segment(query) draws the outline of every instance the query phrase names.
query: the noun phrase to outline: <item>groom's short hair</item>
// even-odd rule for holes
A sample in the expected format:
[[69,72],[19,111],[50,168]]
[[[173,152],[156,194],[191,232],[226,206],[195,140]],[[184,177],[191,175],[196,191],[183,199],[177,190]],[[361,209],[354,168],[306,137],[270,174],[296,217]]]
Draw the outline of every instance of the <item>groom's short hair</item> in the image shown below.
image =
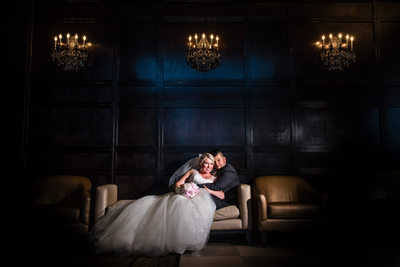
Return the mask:
[[217,149],[215,149],[209,152],[209,153],[213,155],[214,157],[218,155],[224,156],[221,150]]

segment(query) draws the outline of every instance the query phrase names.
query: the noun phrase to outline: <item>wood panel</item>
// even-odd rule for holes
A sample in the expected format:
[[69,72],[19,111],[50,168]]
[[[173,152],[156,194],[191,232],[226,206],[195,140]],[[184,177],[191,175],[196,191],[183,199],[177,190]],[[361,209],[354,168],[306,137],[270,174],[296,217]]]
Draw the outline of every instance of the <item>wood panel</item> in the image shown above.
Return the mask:
[[120,80],[141,80],[156,81],[158,77],[158,43],[157,24],[140,22],[132,23],[124,22],[121,26],[120,49]]
[[124,107],[128,106],[141,105],[155,105],[157,101],[157,87],[153,86],[120,86],[119,91],[119,105]]
[[250,19],[250,20],[254,21],[259,20],[267,20],[265,19],[274,20],[280,20],[283,18],[287,19],[288,13],[288,4],[282,1],[280,2],[254,2],[248,3],[248,15]]
[[253,156],[254,158],[253,167],[254,165],[255,172],[260,173],[268,174],[285,173],[292,173],[292,154],[289,152],[254,152]]
[[119,151],[117,154],[117,161],[116,168],[119,170],[151,170],[151,171],[155,170],[157,166],[156,161],[156,154],[151,152],[133,152]]
[[245,92],[243,87],[234,85],[230,86],[215,86],[211,85],[207,86],[202,86],[165,86],[163,92],[163,101],[167,103],[172,103],[176,104],[183,103],[200,103],[204,104],[213,103],[227,103],[232,104],[236,103],[239,104],[245,100]]
[[337,106],[355,106],[356,104],[361,105],[377,105],[379,101],[379,88],[375,83],[370,84],[360,81],[361,84],[347,85],[349,84],[340,84],[336,85],[326,84],[300,85],[296,86],[295,94],[296,94],[295,98],[299,103],[304,102],[323,102],[331,104]]
[[259,85],[257,86],[249,86],[247,90],[247,97],[249,101],[253,104],[257,105],[261,104],[264,105],[285,106],[289,106],[293,100],[292,91],[289,86],[269,85]]
[[245,124],[244,110],[237,108],[165,108],[163,114],[163,119],[164,129],[163,142],[165,146],[174,145],[189,146],[198,145],[221,146],[232,145],[244,145],[245,141],[245,137],[244,122]]
[[76,108],[60,107],[61,108],[38,109],[31,110],[29,143],[36,146],[40,145],[65,146],[99,146],[111,144],[111,111],[107,108],[88,108],[80,107]]
[[367,147],[377,147],[380,142],[378,110],[376,108],[352,109],[343,108],[345,109],[302,109],[298,111],[296,115],[297,133],[297,141],[299,145],[304,146],[342,147],[357,148],[360,146]]
[[289,74],[288,69],[289,65],[288,58],[288,29],[286,23],[250,23],[249,28],[249,42],[250,62],[249,64],[252,82],[272,81],[287,82],[289,78]]
[[119,122],[118,129],[119,127],[118,138],[118,145],[123,146],[132,145],[145,146],[143,145],[152,146],[156,146],[156,113],[154,108],[121,108],[119,111]]
[[342,167],[343,163],[343,158],[337,153],[330,151],[325,151],[323,152],[299,152],[297,156],[299,170],[303,173],[309,173],[313,171],[315,172],[325,170],[325,171],[329,170],[330,171]]
[[290,16],[297,19],[320,18],[371,18],[373,15],[373,9],[370,1],[355,1],[343,2],[337,1],[323,2],[319,2],[312,2],[298,3],[296,2],[290,3],[290,9],[289,7]]
[[400,85],[400,64],[398,58],[400,58],[400,52],[398,48],[400,46],[400,42],[399,38],[393,38],[393,36],[398,36],[400,33],[400,22],[395,23],[391,22],[382,22],[381,25],[381,34],[382,38],[381,51],[380,49],[382,63],[383,73],[383,77],[386,83],[395,82]]
[[92,84],[88,85],[76,84],[71,84],[67,85],[63,84],[59,85],[49,84],[44,84],[41,82],[33,85],[31,89],[31,101],[33,105],[37,105],[46,106],[51,105],[55,106],[60,105],[83,104],[101,104],[110,103],[112,98],[112,87],[108,84],[96,85]]
[[253,125],[253,142],[252,142],[254,146],[261,145],[291,145],[290,110],[286,108],[253,108],[250,113]]
[[400,17],[400,3],[396,1],[379,1],[379,9],[378,7],[379,16],[384,19],[397,20],[398,22],[398,18]]
[[219,3],[216,1],[211,1],[205,5],[202,3],[195,3],[200,1],[195,1],[187,3],[188,2],[172,3],[174,2],[162,5],[161,6],[162,13],[164,16],[176,18],[178,17],[187,16],[194,19],[199,17],[204,19],[207,18],[214,19],[221,16],[240,16],[244,14],[243,5],[239,0],[229,1],[229,4],[225,3]]
[[400,133],[400,107],[387,107],[385,110],[385,129],[387,138],[386,141],[386,145],[393,158],[393,162],[394,162],[396,166],[400,160],[400,137],[399,139]]
[[118,187],[118,199],[136,199],[146,195],[152,192],[152,188],[156,185],[156,180],[154,176],[146,176],[124,175],[117,175],[115,181]]
[[384,97],[385,103],[390,104],[396,104],[396,105],[400,104],[400,85],[393,85],[391,86],[387,85],[386,87],[385,85],[385,90]]
[[28,169],[40,172],[47,172],[58,173],[71,172],[72,169],[76,173],[89,170],[106,171],[110,166],[110,155],[106,153],[94,152],[81,153],[75,152],[67,152],[35,151],[37,150],[29,152],[27,160],[28,164]]

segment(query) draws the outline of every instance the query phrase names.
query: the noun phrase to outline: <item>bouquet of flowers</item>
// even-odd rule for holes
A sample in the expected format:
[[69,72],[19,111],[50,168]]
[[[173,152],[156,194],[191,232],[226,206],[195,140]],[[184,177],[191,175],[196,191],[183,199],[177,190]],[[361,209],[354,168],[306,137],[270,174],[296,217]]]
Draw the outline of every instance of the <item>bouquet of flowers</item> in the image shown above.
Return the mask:
[[186,197],[186,198],[190,199],[196,196],[200,191],[200,189],[195,183],[191,182],[189,183],[185,183],[176,189],[176,193]]

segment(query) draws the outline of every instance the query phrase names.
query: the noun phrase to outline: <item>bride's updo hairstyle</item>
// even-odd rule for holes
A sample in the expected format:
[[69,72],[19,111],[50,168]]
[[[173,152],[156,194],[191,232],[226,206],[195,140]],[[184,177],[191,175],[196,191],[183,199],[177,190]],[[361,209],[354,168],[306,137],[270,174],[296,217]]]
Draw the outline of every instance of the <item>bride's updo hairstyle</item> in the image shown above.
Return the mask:
[[212,154],[205,152],[207,153],[204,153],[200,156],[199,161],[199,165],[201,168],[202,163],[208,158],[209,159],[214,163],[214,158]]

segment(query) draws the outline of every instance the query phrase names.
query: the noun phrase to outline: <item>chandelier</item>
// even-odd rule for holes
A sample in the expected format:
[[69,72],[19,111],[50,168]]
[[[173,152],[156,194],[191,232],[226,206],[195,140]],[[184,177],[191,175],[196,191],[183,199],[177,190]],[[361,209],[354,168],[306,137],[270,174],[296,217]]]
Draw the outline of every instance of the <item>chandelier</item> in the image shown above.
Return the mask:
[[[321,67],[329,71],[340,70],[350,66],[350,62],[355,62],[356,55],[353,49],[353,45],[354,37],[347,34],[346,33],[345,40],[343,40],[343,36],[340,32],[336,37],[331,32],[329,35],[329,41],[325,42],[325,35],[321,35],[322,42],[317,41],[316,45],[320,48],[320,53]],[[348,44],[350,40],[350,45]]]
[[213,69],[219,65],[221,61],[221,54],[219,50],[219,38],[217,35],[214,42],[214,36],[212,33],[210,36],[210,41],[207,39],[205,34],[203,32],[202,37],[199,41],[197,33],[194,36],[194,43],[192,43],[192,36],[189,36],[188,40],[189,39],[186,56],[187,63],[193,68],[195,68],[199,71],[209,71]]
[[87,48],[92,45],[86,42],[86,38],[85,34],[82,38],[82,42],[80,45],[78,38],[78,34],[71,38],[69,32],[66,36],[66,42],[61,41],[63,37],[61,33],[60,35],[54,37],[54,50],[52,54],[52,60],[61,68],[66,71],[77,71],[83,68],[87,62],[88,52]]

